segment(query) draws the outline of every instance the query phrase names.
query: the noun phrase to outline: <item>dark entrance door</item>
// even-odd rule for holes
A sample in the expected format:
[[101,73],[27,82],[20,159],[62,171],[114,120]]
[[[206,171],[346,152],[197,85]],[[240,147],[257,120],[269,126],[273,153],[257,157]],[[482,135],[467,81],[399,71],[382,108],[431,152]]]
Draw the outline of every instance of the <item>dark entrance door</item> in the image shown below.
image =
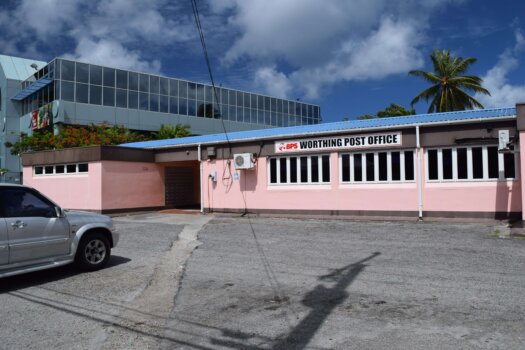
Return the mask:
[[195,190],[195,181],[193,168],[187,167],[165,167],[165,202],[166,208],[193,208],[198,207],[199,204],[195,202],[194,188]]

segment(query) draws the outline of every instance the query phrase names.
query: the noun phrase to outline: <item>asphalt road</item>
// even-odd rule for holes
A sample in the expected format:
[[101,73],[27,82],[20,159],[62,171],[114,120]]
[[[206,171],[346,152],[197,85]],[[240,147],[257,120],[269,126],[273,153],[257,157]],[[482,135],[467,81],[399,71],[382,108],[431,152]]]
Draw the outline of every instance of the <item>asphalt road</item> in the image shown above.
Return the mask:
[[520,349],[525,342],[525,240],[498,237],[508,231],[505,227],[486,224],[405,223],[222,217],[149,214],[115,219],[122,235],[108,268],[92,273],[79,273],[71,266],[0,280],[0,349],[338,349]]
[[516,349],[525,348],[525,240],[499,238],[507,229],[484,224],[392,223],[277,219],[263,218],[216,218],[200,232],[199,238],[203,243],[191,256],[170,320],[167,324],[162,348],[201,349]]
[[72,266],[65,266],[60,268],[0,279],[0,349],[134,349],[156,348],[164,331],[165,320],[172,308],[184,262],[193,248],[194,241],[185,236],[196,228],[195,234],[209,218],[179,215],[163,215],[153,214],[118,218],[114,219],[121,235],[119,246],[112,250],[112,256],[107,268],[91,273],[80,273]]

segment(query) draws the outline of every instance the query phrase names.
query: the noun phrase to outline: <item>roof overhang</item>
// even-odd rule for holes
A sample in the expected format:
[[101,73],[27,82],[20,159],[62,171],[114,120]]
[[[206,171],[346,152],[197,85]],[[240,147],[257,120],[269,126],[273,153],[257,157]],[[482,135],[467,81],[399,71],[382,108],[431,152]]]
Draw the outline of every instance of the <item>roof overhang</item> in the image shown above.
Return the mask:
[[42,77],[31,84],[22,90],[20,91],[13,97],[10,99],[17,101],[21,101],[33,94],[41,90],[53,82],[53,79],[52,79],[48,77]]
[[[418,127],[429,127],[480,123],[509,121],[516,120],[516,115],[500,116],[492,118],[482,117],[484,118],[475,118],[459,120],[454,120],[434,122],[427,122],[408,124],[404,124],[385,126],[381,126],[358,128],[350,128],[334,130],[318,131],[295,133],[253,137],[232,139],[230,135],[228,139],[198,142],[194,142],[172,145],[167,145],[147,147],[136,147],[139,148],[157,150],[162,150],[202,146],[211,145],[242,143],[249,142],[260,141],[281,140],[290,138],[320,136],[345,134],[359,132],[373,132],[382,130],[403,129],[408,129]],[[119,146],[134,148],[123,144]]]

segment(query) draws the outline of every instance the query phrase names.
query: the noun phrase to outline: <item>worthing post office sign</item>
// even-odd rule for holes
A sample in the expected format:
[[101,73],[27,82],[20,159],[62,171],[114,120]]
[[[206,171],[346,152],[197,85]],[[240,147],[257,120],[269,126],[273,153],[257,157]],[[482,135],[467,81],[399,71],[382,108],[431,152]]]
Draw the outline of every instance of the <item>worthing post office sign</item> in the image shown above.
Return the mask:
[[401,132],[394,132],[388,133],[362,135],[343,136],[313,139],[304,139],[275,142],[275,153],[289,153],[324,150],[341,150],[354,149],[374,147],[398,146],[402,145],[402,137]]

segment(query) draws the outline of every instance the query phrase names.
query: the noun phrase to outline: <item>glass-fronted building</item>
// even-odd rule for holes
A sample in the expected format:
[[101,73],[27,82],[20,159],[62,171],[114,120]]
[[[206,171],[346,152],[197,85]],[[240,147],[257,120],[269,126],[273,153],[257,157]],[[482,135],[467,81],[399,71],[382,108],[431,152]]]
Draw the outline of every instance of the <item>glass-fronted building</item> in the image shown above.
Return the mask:
[[320,122],[320,107],[315,105],[220,87],[216,89],[219,104],[214,97],[212,86],[184,80],[118,69],[63,59],[55,59],[22,83],[22,91],[14,98],[21,103],[22,114],[30,113],[31,111],[55,100],[99,106],[120,108],[138,111],[146,111],[181,116],[220,119],[227,121],[253,125],[249,128],[269,126],[277,127],[316,124]]
[[[52,125],[85,125],[103,123],[122,126],[133,130],[144,131],[157,131],[161,125],[188,124],[193,135],[202,135],[221,132],[225,130],[229,132],[276,127],[317,124],[321,121],[320,106],[297,101],[283,99],[227,88],[220,86],[215,89],[215,95],[211,85],[157,75],[119,69],[59,58],[46,63],[6,56],[1,56],[7,59],[15,60],[26,68],[24,77],[18,76],[18,84],[11,84],[11,89],[1,98],[13,107],[10,114],[11,119],[18,121],[18,127],[10,130],[13,135],[22,132],[31,134],[33,130]],[[2,156],[10,159],[9,151],[3,147]]]

